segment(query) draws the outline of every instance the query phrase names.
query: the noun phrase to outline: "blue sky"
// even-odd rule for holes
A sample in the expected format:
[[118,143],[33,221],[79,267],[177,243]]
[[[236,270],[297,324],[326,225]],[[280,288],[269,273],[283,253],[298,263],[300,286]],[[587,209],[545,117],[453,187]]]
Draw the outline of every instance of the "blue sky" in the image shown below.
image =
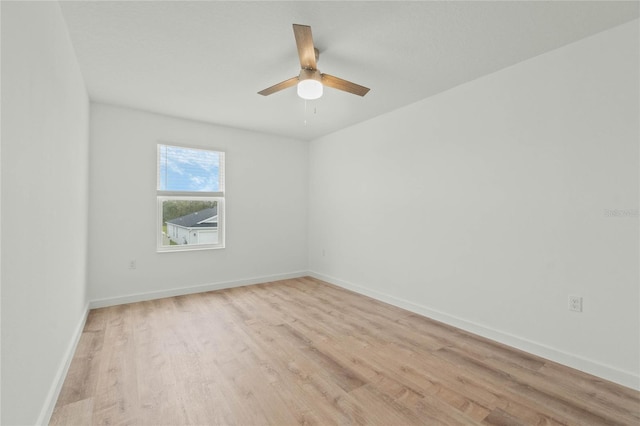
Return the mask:
[[215,192],[221,190],[219,173],[220,165],[220,155],[216,152],[204,150],[163,145],[159,145],[159,166],[158,189],[172,191],[194,191]]

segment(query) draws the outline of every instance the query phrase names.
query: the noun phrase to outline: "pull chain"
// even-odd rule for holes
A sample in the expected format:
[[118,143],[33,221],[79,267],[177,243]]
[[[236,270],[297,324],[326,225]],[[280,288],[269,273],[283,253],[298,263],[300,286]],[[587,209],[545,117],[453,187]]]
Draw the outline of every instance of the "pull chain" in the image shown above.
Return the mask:
[[[304,126],[307,126],[307,120],[308,110],[307,101],[305,98],[304,103],[304,118],[303,120]],[[317,115],[317,108],[318,107],[314,106],[313,111],[313,115]]]

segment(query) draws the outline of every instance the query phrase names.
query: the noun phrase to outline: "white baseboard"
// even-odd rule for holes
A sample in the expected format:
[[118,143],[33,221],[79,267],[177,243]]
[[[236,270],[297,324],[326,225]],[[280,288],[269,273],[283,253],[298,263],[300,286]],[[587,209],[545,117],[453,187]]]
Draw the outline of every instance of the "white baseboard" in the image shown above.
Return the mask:
[[308,271],[298,271],[296,272],[256,277],[238,280],[229,281],[186,287],[176,288],[150,292],[130,294],[130,295],[94,300],[90,301],[90,309],[105,307],[151,300],[163,298],[204,292],[257,284],[287,279],[298,278],[308,275]]
[[564,365],[582,371],[636,390],[640,390],[640,376],[576,355],[565,352],[537,342],[520,337],[432,309],[419,304],[343,280],[309,270],[308,275],[335,285],[418,314],[498,342]]
[[84,308],[83,314],[75,330],[71,340],[64,355],[48,394],[40,414],[36,423],[38,425],[48,425],[52,415],[67,374],[85,325],[90,308],[88,302]]

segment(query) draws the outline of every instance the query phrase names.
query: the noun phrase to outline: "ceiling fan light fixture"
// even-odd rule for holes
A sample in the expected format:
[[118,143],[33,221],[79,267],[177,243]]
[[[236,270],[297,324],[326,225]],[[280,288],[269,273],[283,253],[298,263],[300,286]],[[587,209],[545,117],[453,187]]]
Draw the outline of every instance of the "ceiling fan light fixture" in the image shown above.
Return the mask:
[[300,80],[297,85],[297,93],[300,98],[307,100],[313,100],[317,99],[321,97],[323,93],[323,84],[319,81],[310,77],[309,79]]
[[303,68],[298,76],[297,93],[300,98],[307,100],[312,100],[320,98],[323,92],[322,74],[316,69],[305,69]]

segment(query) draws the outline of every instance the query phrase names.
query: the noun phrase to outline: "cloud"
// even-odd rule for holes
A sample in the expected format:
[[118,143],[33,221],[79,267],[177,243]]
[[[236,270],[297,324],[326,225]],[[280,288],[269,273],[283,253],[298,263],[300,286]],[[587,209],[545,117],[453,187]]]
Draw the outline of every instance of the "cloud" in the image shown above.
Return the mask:
[[219,191],[219,183],[220,155],[216,152],[197,149],[160,145],[159,166],[160,164],[160,190],[193,191]]

